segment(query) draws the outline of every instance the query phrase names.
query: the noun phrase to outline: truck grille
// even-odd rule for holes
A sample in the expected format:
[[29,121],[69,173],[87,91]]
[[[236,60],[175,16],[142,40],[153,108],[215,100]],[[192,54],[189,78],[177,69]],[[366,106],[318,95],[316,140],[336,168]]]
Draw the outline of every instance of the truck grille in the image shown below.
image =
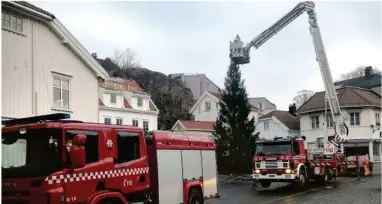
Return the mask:
[[266,161],[265,166],[266,169],[271,169],[278,168],[277,162],[275,161]]

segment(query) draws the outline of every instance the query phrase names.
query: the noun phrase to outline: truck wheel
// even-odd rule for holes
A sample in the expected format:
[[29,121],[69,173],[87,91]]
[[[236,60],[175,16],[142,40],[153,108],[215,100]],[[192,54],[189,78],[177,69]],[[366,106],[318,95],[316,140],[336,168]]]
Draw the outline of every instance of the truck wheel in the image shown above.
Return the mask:
[[189,194],[188,199],[188,204],[203,204],[204,202],[203,197],[201,193],[198,189],[194,188],[192,188]]
[[299,173],[299,177],[297,183],[299,189],[302,190],[305,188],[306,183],[306,179],[305,170],[301,169]]
[[260,183],[263,188],[267,188],[270,187],[271,183],[271,181],[260,181]]

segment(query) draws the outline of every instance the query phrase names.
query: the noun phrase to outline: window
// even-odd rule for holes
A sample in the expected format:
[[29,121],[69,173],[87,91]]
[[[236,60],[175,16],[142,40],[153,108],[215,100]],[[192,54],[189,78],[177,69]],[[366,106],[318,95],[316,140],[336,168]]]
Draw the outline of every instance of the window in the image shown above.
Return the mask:
[[110,96],[110,103],[115,104],[116,104],[116,101],[117,95],[113,93],[111,93]]
[[118,141],[118,156],[117,163],[122,163],[132,161],[140,158],[140,138],[138,133],[128,132],[118,132],[117,143]]
[[200,106],[198,107],[199,113],[201,113],[201,107]]
[[360,125],[360,117],[359,112],[352,112],[354,113],[350,113],[350,125],[353,126]]
[[219,107],[219,103],[216,103],[216,109],[220,108]]
[[315,117],[311,117],[312,123],[312,129],[318,129],[319,127],[319,116],[313,116]]
[[104,124],[111,124],[111,118],[107,117],[105,117],[104,120]]
[[70,87],[70,79],[66,77],[60,76],[54,76],[53,79],[53,93],[54,107],[57,108],[69,109],[69,105]]
[[118,125],[122,125],[123,123],[123,119],[121,118],[117,118],[116,121],[117,126]]
[[147,131],[149,130],[149,122],[147,121],[143,121],[143,128],[146,132]]
[[380,126],[380,113],[375,113],[375,118],[377,127],[379,124]]
[[99,150],[98,143],[98,132],[96,131],[91,131],[73,130],[68,130],[66,134],[67,143],[71,143],[72,140],[75,135],[82,134],[87,136],[85,145],[84,145],[86,152],[86,162],[87,164],[95,162],[99,161],[98,160],[98,148]]
[[328,115],[327,118],[327,127],[334,127],[334,123],[333,118],[331,115]]
[[264,124],[264,129],[265,131],[269,130],[269,121],[265,121]]
[[263,103],[258,103],[260,111],[261,110],[263,110]]
[[132,125],[136,127],[140,126],[139,125],[138,120],[137,119],[133,119],[132,121]]
[[23,31],[23,19],[17,16],[9,14],[10,13],[2,13],[2,28],[4,28],[15,32],[22,33]]
[[211,110],[211,103],[209,102],[205,102],[205,110],[207,111]]
[[138,97],[137,100],[137,104],[139,107],[143,107],[142,106],[143,103],[142,98]]
[[295,155],[299,155],[300,153],[300,151],[299,147],[300,147],[298,142],[293,142],[293,151]]

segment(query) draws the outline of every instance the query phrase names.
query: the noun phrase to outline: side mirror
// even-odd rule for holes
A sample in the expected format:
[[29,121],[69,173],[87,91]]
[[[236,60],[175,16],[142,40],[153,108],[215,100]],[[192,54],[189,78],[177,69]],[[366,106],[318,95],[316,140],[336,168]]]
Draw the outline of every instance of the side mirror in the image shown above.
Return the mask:
[[71,169],[80,168],[84,167],[86,164],[86,156],[85,147],[83,146],[86,142],[86,136],[84,135],[75,135],[72,141],[72,145],[70,148],[70,153]]

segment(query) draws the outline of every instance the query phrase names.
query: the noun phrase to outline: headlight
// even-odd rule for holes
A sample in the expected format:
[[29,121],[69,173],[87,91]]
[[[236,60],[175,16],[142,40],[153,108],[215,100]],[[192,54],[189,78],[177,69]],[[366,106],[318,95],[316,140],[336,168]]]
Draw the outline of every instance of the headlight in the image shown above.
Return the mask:
[[258,169],[256,169],[255,172],[255,174],[260,174],[260,170]]
[[291,169],[287,169],[285,170],[286,174],[288,174],[292,173]]

